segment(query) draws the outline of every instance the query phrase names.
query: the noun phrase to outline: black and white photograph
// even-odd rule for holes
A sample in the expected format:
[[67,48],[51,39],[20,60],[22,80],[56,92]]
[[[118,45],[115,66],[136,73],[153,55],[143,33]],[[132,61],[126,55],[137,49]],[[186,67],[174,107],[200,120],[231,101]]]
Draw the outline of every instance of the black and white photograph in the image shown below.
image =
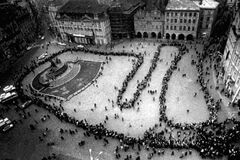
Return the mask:
[[240,0],[0,0],[0,160],[240,160]]

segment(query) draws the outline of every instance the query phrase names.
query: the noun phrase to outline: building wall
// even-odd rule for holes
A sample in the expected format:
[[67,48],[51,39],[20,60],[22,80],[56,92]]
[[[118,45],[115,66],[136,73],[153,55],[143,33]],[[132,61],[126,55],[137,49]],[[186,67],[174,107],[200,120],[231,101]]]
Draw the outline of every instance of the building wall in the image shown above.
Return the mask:
[[[2,22],[1,21],[2,25],[0,25],[0,51],[1,57],[5,58],[0,60],[1,61],[11,59],[11,58],[16,56],[20,56],[22,53],[26,48],[29,43],[33,42],[36,36],[36,24],[33,18],[27,9],[14,5],[8,5],[4,6],[1,6],[0,10],[4,12],[2,16],[9,16],[9,21]],[[11,15],[7,14],[4,10],[8,10]],[[5,9],[2,7],[6,7]]]
[[136,13],[126,13],[126,14],[119,8],[112,8],[109,12],[110,24],[111,22],[112,38],[115,39],[128,38],[133,37],[134,33],[134,14]]
[[[148,11],[141,9],[135,14],[134,19],[135,33],[136,37],[140,38],[162,38],[163,34],[164,24],[164,15],[158,10]],[[146,36],[147,34],[147,37]]]
[[236,0],[227,0],[227,5],[231,7],[236,3]]
[[105,18],[107,19],[95,21],[97,20],[86,21],[82,20],[83,21],[74,21],[60,20],[57,22],[60,33],[61,36],[64,41],[68,41],[68,39],[67,34],[71,34],[82,35],[92,37],[94,37],[95,44],[107,44],[111,42],[111,33],[110,22],[108,18]]
[[[236,92],[237,88],[239,88],[240,86],[240,35],[239,31],[240,23],[240,16],[238,12],[232,24],[232,26],[229,33],[227,43],[224,52],[223,62],[224,66],[225,73],[224,76],[224,80],[226,84],[226,88],[230,89],[231,91]],[[233,86],[231,86],[227,83],[229,80],[229,79],[233,80],[235,82]]]
[[168,39],[168,35],[170,35],[170,39],[179,39],[179,35],[184,35],[184,39],[186,39],[187,36],[192,35],[193,39],[197,37],[197,31],[199,16],[199,11],[197,10],[192,11],[186,10],[166,10],[165,15],[164,33],[164,37]]
[[[233,88],[232,88],[235,93],[236,89],[240,87],[240,52],[239,47],[234,46],[233,51],[229,51],[229,54],[227,58],[228,58],[225,64],[225,79],[227,82],[227,80],[230,76],[231,78],[235,83]],[[239,41],[238,44],[239,45],[240,45]]]
[[198,37],[209,37],[211,33],[212,27],[213,27],[212,25],[215,20],[217,12],[217,8],[215,9],[207,9],[201,8],[200,13],[199,19],[198,32]]
[[59,5],[50,5],[48,8],[48,14],[50,19],[51,25],[49,26],[53,28],[52,29],[56,37],[60,36],[59,33],[60,35],[60,31],[58,25],[58,21],[56,19],[57,12],[60,7],[61,9],[61,7],[63,4]]

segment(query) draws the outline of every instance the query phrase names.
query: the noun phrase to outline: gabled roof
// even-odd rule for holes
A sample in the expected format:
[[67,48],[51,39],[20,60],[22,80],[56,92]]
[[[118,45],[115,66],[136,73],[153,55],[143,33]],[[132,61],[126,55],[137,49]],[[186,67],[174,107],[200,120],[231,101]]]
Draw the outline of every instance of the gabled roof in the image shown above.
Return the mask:
[[200,9],[193,1],[189,0],[169,0],[168,4],[166,8],[166,10],[200,10]]
[[122,11],[127,11],[133,9],[131,8],[135,8],[135,7],[140,5],[144,3],[140,0],[116,0],[111,3],[111,8],[116,7],[117,7],[121,8]]
[[108,6],[101,4],[99,4],[97,0],[69,0],[65,5],[60,8],[58,12],[63,13],[94,13],[96,14],[101,13],[107,10]]
[[146,2],[145,0],[146,6],[146,10],[151,11],[156,9],[160,9],[165,8],[164,2],[165,4],[164,0],[147,0]]
[[50,6],[59,6],[63,5],[66,1],[67,0],[51,0],[47,1],[47,4]]

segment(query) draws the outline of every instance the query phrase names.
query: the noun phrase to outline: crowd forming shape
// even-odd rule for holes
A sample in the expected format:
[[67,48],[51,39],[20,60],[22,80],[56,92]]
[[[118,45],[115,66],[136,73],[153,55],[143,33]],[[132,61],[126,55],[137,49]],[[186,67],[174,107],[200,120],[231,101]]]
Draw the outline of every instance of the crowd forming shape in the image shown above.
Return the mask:
[[[162,81],[162,87],[160,91],[159,102],[159,123],[145,132],[143,138],[137,138],[128,136],[106,128],[102,123],[95,125],[90,124],[85,120],[79,120],[66,114],[62,105],[63,100],[59,99],[56,97],[48,95],[47,96],[30,89],[31,94],[32,94],[30,98],[39,106],[44,108],[61,120],[74,125],[85,130],[85,136],[94,135],[95,139],[103,139],[107,144],[108,142],[107,138],[111,138],[118,139],[120,143],[120,147],[116,146],[115,153],[117,159],[121,157],[120,151],[127,151],[131,148],[139,151],[143,148],[150,150],[149,159],[155,154],[159,155],[164,154],[164,148],[179,149],[185,149],[189,150],[183,153],[180,158],[192,153],[192,148],[198,151],[202,157],[216,158],[224,156],[228,156],[229,159],[235,159],[240,156],[240,149],[232,143],[240,139],[240,122],[233,119],[227,119],[223,122],[219,123],[217,121],[217,113],[220,109],[220,100],[216,101],[210,95],[207,84],[204,79],[204,73],[203,64],[204,60],[210,56],[210,60],[213,61],[213,57],[211,55],[212,51],[197,52],[198,61],[191,64],[197,66],[198,76],[197,82],[199,83],[209,110],[209,118],[206,122],[196,123],[175,123],[166,116],[166,93],[168,89],[168,84],[174,71],[178,68],[177,66],[182,57],[189,52],[188,48],[184,44],[174,41],[164,42],[158,47],[158,51],[154,55],[151,66],[147,74],[142,81],[138,85],[133,97],[130,101],[122,101],[122,96],[126,90],[128,84],[132,79],[143,62],[143,57],[141,54],[137,55],[133,53],[119,52],[107,52],[78,48],[67,48],[55,53],[43,61],[38,63],[34,63],[29,67],[25,67],[25,69],[20,75],[16,82],[16,85],[19,95],[24,95],[23,88],[21,83],[26,75],[33,71],[34,69],[55,57],[65,52],[71,51],[78,51],[106,56],[132,56],[138,59],[132,71],[128,74],[123,83],[121,88],[118,93],[117,102],[120,110],[133,108],[141,93],[146,87],[159,60],[159,56],[161,53],[161,47],[168,46],[176,46],[179,50],[179,54],[174,57]],[[156,132],[155,130],[158,126],[162,126],[163,123],[167,124],[166,128],[160,132]],[[47,102],[51,100],[59,101],[59,104],[55,103],[51,104]],[[177,137],[175,138],[172,133],[173,129],[177,131]],[[232,128],[228,129],[225,125],[234,124]],[[84,145],[84,142],[79,142],[80,146]],[[131,156],[127,156],[127,159],[131,159]],[[194,44],[199,42],[189,42]],[[26,94],[23,98],[27,98]],[[41,97],[45,97],[44,101]],[[173,151],[171,155],[175,155]],[[136,159],[140,159],[139,155]],[[61,139],[65,139],[62,136]],[[169,134],[169,136],[164,136]]]

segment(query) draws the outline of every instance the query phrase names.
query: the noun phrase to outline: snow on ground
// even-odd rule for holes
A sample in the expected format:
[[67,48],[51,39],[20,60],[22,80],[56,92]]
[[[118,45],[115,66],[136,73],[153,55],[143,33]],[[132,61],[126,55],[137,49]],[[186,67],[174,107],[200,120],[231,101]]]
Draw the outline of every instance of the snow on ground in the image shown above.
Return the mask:
[[[166,102],[167,108],[166,113],[169,119],[174,119],[174,122],[186,123],[197,122],[203,122],[207,120],[209,116],[209,113],[203,96],[203,92],[200,90],[200,86],[197,82],[196,84],[197,76],[197,71],[196,66],[191,66],[192,54],[194,59],[196,58],[196,55],[193,50],[190,50],[190,53],[185,54],[182,58],[180,62],[178,64],[178,68],[180,68],[180,71],[176,70],[173,74],[171,79],[169,83],[169,88],[167,93],[166,96],[167,101]],[[182,74],[186,74],[186,77],[182,77]],[[198,96],[194,97],[194,95],[196,92]],[[189,110],[189,113],[186,111]]]

